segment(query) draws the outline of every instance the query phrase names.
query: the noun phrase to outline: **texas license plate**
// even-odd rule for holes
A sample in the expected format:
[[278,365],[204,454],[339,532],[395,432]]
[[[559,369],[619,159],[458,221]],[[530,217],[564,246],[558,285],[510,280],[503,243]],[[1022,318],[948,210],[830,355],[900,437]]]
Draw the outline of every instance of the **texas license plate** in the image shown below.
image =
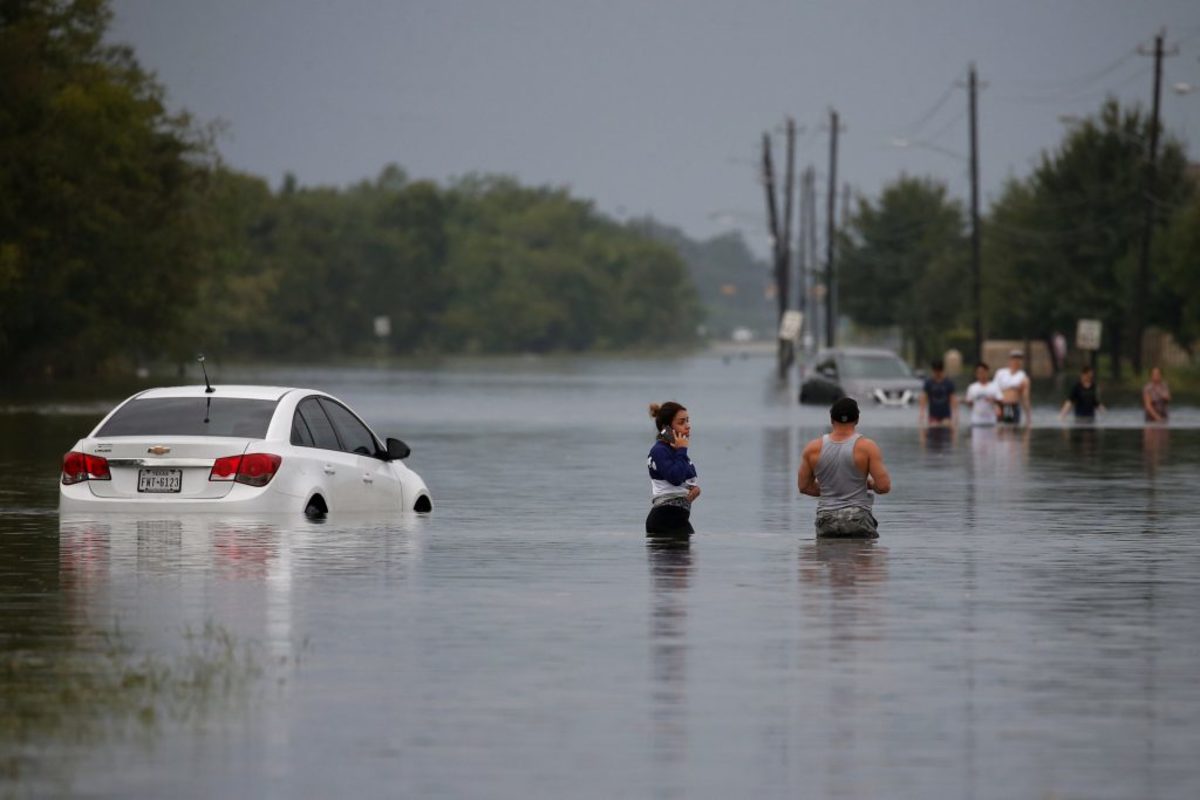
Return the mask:
[[181,493],[182,477],[182,469],[169,469],[157,468],[155,469],[140,469],[138,479],[138,492],[147,493]]

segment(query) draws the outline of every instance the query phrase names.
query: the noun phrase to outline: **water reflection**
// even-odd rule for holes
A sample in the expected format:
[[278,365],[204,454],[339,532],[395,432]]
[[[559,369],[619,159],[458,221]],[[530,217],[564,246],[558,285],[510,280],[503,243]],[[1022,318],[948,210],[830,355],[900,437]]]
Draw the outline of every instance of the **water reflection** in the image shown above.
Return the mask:
[[[394,516],[344,515],[336,522],[322,524],[288,516],[254,516],[232,518],[203,515],[178,515],[147,519],[121,515],[93,516],[64,514],[59,521],[59,573],[66,607],[74,624],[87,624],[114,618],[131,619],[169,614],[196,626],[204,621],[187,617],[198,606],[235,620],[238,634],[266,643],[274,657],[291,658],[308,633],[294,630],[292,586],[298,578],[345,570],[381,573],[390,579],[402,576],[421,550],[412,532],[419,520]],[[227,587],[215,593],[209,592],[213,579]]]
[[1062,428],[1062,439],[1068,450],[1079,462],[1086,464],[1094,464],[1097,460],[1100,448],[1100,431],[1092,421],[1077,421],[1073,426]]
[[[873,600],[877,594],[878,588],[887,578],[887,548],[878,545],[878,540],[819,538],[802,545],[800,552],[800,578],[804,583],[828,588],[830,596],[836,600]],[[859,608],[858,603],[848,607]]]
[[798,466],[798,456],[803,444],[798,447],[794,445],[795,433],[790,427],[766,427],[762,432],[762,461],[763,471],[762,502],[762,525],[768,529],[793,530],[797,491],[795,470]]
[[917,429],[919,442],[922,451],[932,455],[939,455],[948,453],[957,443],[958,432],[956,426],[942,425],[935,426],[922,426]]
[[1143,460],[1147,472],[1152,478],[1157,475],[1160,467],[1169,457],[1170,431],[1169,427],[1154,425],[1148,425],[1143,429],[1142,438],[1142,448]]
[[[652,687],[652,743],[654,760],[664,767],[681,766],[686,760],[688,737],[686,684],[687,672],[687,590],[692,580],[694,556],[688,539],[647,538],[646,549],[650,568],[652,593],[650,639],[653,682]],[[666,770],[660,772],[660,780],[667,781],[668,785],[660,786],[659,796],[682,796],[682,785],[671,785],[670,780],[682,780],[684,774]]]
[[887,579],[887,549],[874,540],[817,539],[801,546],[799,557],[799,577],[808,597],[816,603],[809,616],[825,617],[828,637],[826,711],[827,726],[824,763],[829,796],[850,798],[869,795],[855,760],[859,737],[865,732],[853,721],[861,717],[860,706],[869,700],[872,689],[861,682],[863,672],[872,658],[861,650],[864,645],[876,646],[883,640],[881,590]]

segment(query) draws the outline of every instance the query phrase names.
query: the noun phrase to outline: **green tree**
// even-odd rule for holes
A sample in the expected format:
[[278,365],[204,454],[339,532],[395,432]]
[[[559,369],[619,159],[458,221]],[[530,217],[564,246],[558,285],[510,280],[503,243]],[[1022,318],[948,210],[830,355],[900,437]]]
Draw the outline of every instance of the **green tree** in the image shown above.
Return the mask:
[[650,347],[691,342],[700,314],[694,288],[680,259],[672,250],[598,216],[588,203],[573,199],[562,190],[523,188],[510,179],[471,177],[453,187],[451,238],[448,261],[452,291],[443,322],[444,341],[448,349],[485,352],[571,350],[618,347]]
[[400,186],[391,181],[386,171],[371,192],[381,195],[375,203],[373,229],[363,243],[364,259],[367,265],[367,309],[370,314],[390,316],[392,324],[390,349],[407,352],[431,349],[436,345],[438,323],[448,301],[450,286],[445,266],[448,248],[447,225],[448,210],[443,194],[435,184],[425,181]]
[[111,15],[104,0],[11,0],[0,5],[0,369],[8,371],[95,371],[116,361],[156,356],[177,326],[176,310],[190,305],[196,280],[191,221],[186,213],[188,188],[197,171],[189,159],[199,147],[188,131],[186,117],[170,115],[164,107],[161,88],[141,69],[128,48],[108,46],[103,40]]
[[[1073,331],[1078,318],[1101,318],[1115,370],[1132,346],[1127,328],[1133,303],[1137,249],[1142,237],[1146,190],[1145,170],[1149,120],[1137,109],[1121,109],[1115,100],[1108,100],[1097,115],[1077,125],[1054,151],[1045,153],[1029,179],[1011,182],[995,205],[985,228],[988,243],[985,269],[989,330],[1003,336],[1049,339],[1056,331]],[[1180,143],[1168,138],[1160,155],[1155,199],[1165,219],[1187,199],[1189,188],[1185,175],[1186,160]]]
[[777,307],[765,292],[773,283],[770,264],[754,257],[740,232],[728,232],[698,242],[677,228],[662,224],[651,218],[632,220],[627,226],[635,232],[670,246],[685,263],[703,305],[705,326],[713,336],[728,336],[736,327],[746,327],[773,337],[777,322]]
[[855,213],[848,219],[839,239],[839,303],[842,311],[863,326],[898,326],[912,347],[918,361],[942,350],[947,332],[960,323],[969,285],[964,234],[964,216],[960,203],[948,198],[945,186],[931,179],[903,176],[884,188],[877,202],[859,198]]
[[1156,280],[1152,297],[1152,318],[1194,355],[1195,344],[1200,341],[1200,195],[1194,194],[1191,202],[1175,214],[1168,229],[1156,249]]

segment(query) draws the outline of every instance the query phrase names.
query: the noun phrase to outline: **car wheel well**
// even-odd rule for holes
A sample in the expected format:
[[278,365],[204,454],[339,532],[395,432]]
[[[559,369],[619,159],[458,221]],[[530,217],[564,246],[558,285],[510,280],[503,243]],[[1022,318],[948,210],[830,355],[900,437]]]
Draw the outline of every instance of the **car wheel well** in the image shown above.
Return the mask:
[[319,494],[315,494],[307,501],[304,511],[306,517],[313,518],[317,518],[324,517],[328,512],[328,506],[323,496]]
[[427,513],[432,511],[432,501],[428,495],[422,494],[416,500],[413,507],[413,511],[420,513]]

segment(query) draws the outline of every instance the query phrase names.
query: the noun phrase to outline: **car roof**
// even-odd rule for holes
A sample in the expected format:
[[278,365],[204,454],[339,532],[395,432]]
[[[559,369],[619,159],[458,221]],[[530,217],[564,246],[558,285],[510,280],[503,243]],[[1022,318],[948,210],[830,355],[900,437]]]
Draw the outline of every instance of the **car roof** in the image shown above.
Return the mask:
[[213,392],[207,393],[205,385],[165,387],[152,388],[139,393],[134,399],[178,398],[185,397],[251,399],[277,401],[291,391],[301,391],[324,394],[315,390],[301,390],[294,387],[288,387],[253,385],[229,385],[221,384],[213,386]]

